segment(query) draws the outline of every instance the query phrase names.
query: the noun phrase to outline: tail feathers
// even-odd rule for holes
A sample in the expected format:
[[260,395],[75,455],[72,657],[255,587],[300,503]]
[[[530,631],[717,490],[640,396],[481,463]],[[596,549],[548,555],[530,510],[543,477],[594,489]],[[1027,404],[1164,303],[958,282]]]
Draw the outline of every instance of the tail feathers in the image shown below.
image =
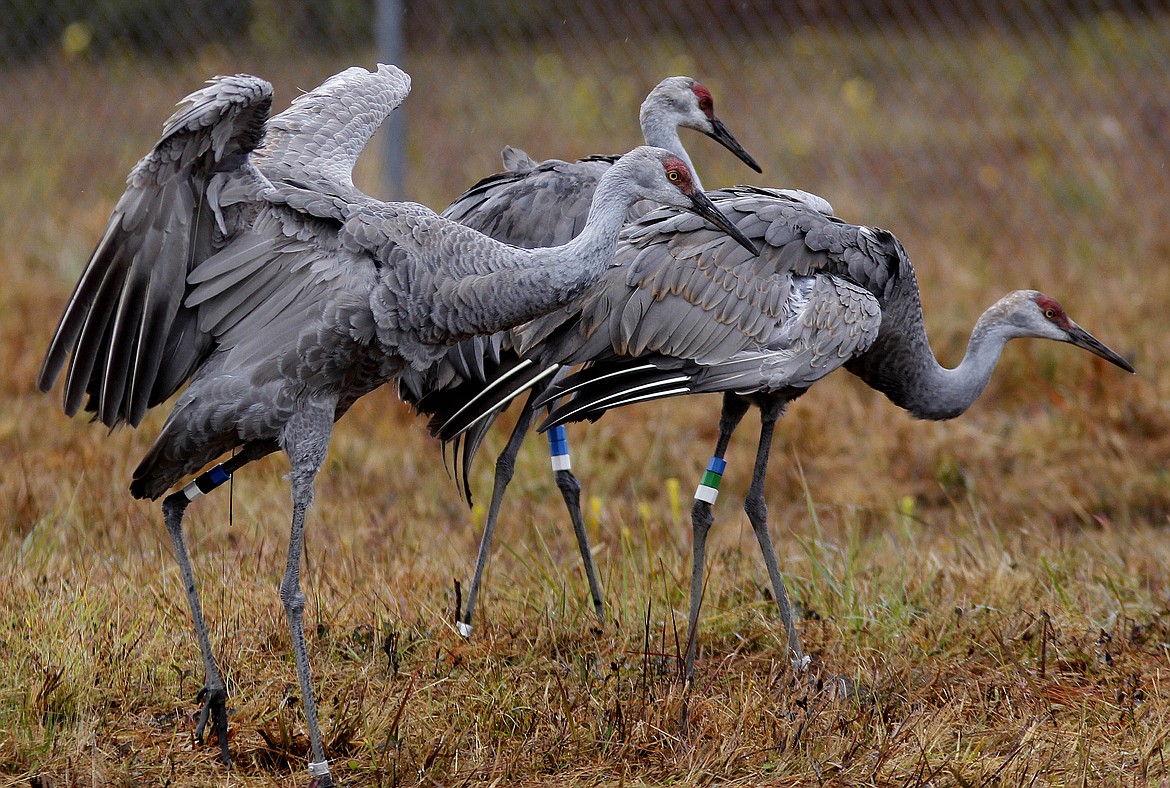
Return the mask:
[[566,378],[539,398],[536,404],[541,407],[569,394],[567,399],[553,407],[549,415],[537,428],[542,431],[554,426],[574,421],[598,419],[609,409],[636,402],[665,398],[695,392],[691,371],[685,363],[663,357],[650,359],[625,359],[603,365],[590,366]]
[[444,461],[448,468],[448,474],[452,477],[468,505],[473,503],[470,481],[471,468],[475,457],[483,441],[502,409],[498,409],[444,443],[442,448]]
[[[445,442],[450,441],[456,436],[480,424],[490,425],[502,410],[514,399],[555,374],[560,369],[556,367],[541,368],[529,361],[521,360],[512,368],[490,382],[473,396],[460,402],[446,403],[442,413],[437,413],[428,426],[432,435]],[[425,400],[420,405],[420,411],[425,404]]]

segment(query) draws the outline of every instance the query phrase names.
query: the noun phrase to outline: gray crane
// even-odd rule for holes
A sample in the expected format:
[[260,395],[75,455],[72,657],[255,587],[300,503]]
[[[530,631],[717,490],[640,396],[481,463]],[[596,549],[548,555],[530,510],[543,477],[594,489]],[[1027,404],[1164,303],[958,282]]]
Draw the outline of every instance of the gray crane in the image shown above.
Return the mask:
[[[475,228],[499,240],[531,248],[563,244],[581,232],[596,185],[619,155],[594,155],[572,162],[553,159],[537,162],[520,149],[508,145],[501,154],[506,171],[482,179],[456,199],[442,212],[442,216]],[[679,127],[697,130],[721,144],[753,170],[761,173],[759,165],[715,114],[713,96],[703,84],[689,76],[674,76],[661,80],[641,103],[639,118],[645,144],[670,150],[685,162],[702,189],[701,181],[679,136]],[[646,201],[631,208],[631,220],[658,206]]]
[[383,203],[358,191],[351,180],[352,166],[373,133],[410,90],[409,76],[385,64],[373,72],[353,67],[333,77],[268,122],[273,88],[262,79],[245,75],[217,78],[183,100],[152,150],[135,166],[107,227],[69,300],[45,357],[37,385],[47,392],[66,365],[63,409],[72,416],[84,405],[104,426],[137,425],[147,411],[187,385],[133,476],[130,494],[153,500],[229,451],[240,451],[165,498],[162,507],[184,582],[205,669],[205,700],[195,735],[201,739],[210,717],[216,729],[224,763],[228,764],[226,692],[209,640],[180,523],[188,502],[219,485],[245,464],[281,449],[289,458],[293,510],[288,559],[279,594],[286,610],[312,751],[309,771],[317,785],[333,784],[321,742],[303,631],[304,598],[299,582],[305,516],[334,424],[358,398],[412,369],[424,369],[442,359],[448,345],[468,337],[497,332],[564,304],[600,276],[610,260],[629,205],[646,198],[700,213],[738,235],[696,187],[684,161],[670,151],[642,146],[619,159],[599,183],[585,230],[572,242],[552,249],[526,250],[503,244],[413,203]]
[[[565,243],[580,232],[598,181],[618,156],[596,155],[573,162],[550,160],[538,163],[522,150],[509,146],[501,153],[506,171],[481,180],[453,202],[442,215],[503,241],[529,248]],[[638,118],[646,144],[671,150],[691,166],[691,158],[679,138],[678,128],[695,129],[720,143],[756,172],[761,168],[715,114],[713,96],[703,84],[689,76],[671,76],[660,81],[643,100]],[[509,350],[510,341],[505,332],[489,339],[476,338],[451,349],[449,363],[428,371],[428,376],[408,375],[400,381],[400,395],[420,412],[428,414],[437,425],[451,417],[448,406],[463,404],[485,379],[484,363],[497,370],[518,360]],[[515,460],[522,442],[535,417],[535,409],[525,407],[504,450],[497,459],[492,498],[486,514],[474,572],[464,609],[456,611],[458,631],[469,637],[475,607],[503,497],[514,472]],[[555,479],[570,516],[598,621],[605,622],[604,602],[580,508],[580,486],[571,469],[566,440],[550,443]],[[472,497],[466,470],[458,460],[465,456],[457,446],[452,456],[454,475],[469,503]],[[628,218],[632,220],[658,206],[646,200],[631,207]],[[485,420],[477,437],[481,440],[492,420]]]
[[580,299],[514,331],[524,363],[516,366],[497,400],[487,395],[440,434],[448,440],[533,381],[543,382],[558,365],[587,365],[549,388],[533,403],[537,408],[560,399],[541,429],[571,421],[599,418],[606,410],[630,403],[700,392],[723,392],[719,438],[692,508],[693,556],[685,677],[692,680],[707,538],[729,440],[751,404],[761,409],[761,430],[751,482],[744,506],[764,557],[796,670],[806,664],[769,533],[763,487],[775,423],[787,404],[841,365],[919,419],[950,419],[966,411],[984,389],[1008,340],[1024,336],[1069,342],[1132,372],[1131,365],[1071,320],[1057,301],[1031,289],[1012,292],[992,305],[975,325],[962,363],[950,370],[936,362],[924,330],[915,271],[900,242],[889,231],[842,222],[823,199],[802,192],[739,187],[707,193],[717,205],[762,252],[751,258],[684,215],[663,208],[624,229],[612,267]]

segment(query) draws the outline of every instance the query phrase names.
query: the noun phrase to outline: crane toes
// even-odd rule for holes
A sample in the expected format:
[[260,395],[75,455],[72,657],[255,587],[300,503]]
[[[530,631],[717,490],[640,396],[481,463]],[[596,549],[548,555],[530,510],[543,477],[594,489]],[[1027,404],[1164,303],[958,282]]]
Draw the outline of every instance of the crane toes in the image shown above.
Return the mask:
[[226,766],[231,767],[230,753],[228,746],[226,700],[226,691],[223,687],[211,689],[205,686],[201,689],[196,698],[197,702],[202,700],[203,704],[194,735],[195,741],[201,744],[205,742],[204,735],[209,719],[214,724],[214,731],[220,747],[220,760]]

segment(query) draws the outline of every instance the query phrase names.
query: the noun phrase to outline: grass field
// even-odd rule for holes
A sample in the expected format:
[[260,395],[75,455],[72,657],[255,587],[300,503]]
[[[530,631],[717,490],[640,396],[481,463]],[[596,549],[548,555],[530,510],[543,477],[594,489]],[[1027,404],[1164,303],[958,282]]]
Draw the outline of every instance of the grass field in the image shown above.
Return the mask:
[[[596,627],[571,535],[539,440],[522,453],[470,641],[453,632],[454,580],[466,583],[479,531],[442,469],[439,449],[389,389],[367,396],[337,427],[310,518],[305,573],[310,655],[333,771],[346,785],[579,784],[1165,785],[1170,724],[1170,376],[1165,326],[1170,310],[1170,224],[1164,128],[1117,107],[1126,143],[1068,149],[1065,120],[1083,113],[1067,102],[1093,74],[1149,85],[1152,116],[1162,95],[1140,58],[1102,70],[1109,50],[1087,47],[1084,73],[1065,73],[1037,56],[1024,83],[1009,68],[984,74],[977,90],[923,108],[921,96],[948,96],[963,80],[936,57],[906,85],[866,60],[786,86],[785,104],[803,111],[767,122],[769,64],[751,84],[702,75],[721,101],[720,114],[770,174],[749,181],[824,193],[846,219],[890,227],[915,259],[936,354],[956,364],[976,316],[1006,289],[1035,286],[1061,300],[1075,320],[1134,361],[1137,377],[1055,343],[1013,343],[980,403],[953,423],[917,423],[849,375],[830,376],[781,420],[767,492],[775,544],[819,675],[848,678],[849,693],[794,680],[742,500],[755,448],[751,416],[733,443],[712,539],[696,684],[687,696],[679,678],[689,567],[689,496],[715,441],[718,399],[693,398],[626,409],[571,435],[612,623]],[[213,641],[229,684],[231,773],[191,737],[201,670],[178,574],[157,506],[128,497],[129,475],[166,413],[114,434],[65,416],[33,383],[53,324],[136,158],[150,145],[171,104],[209,75],[229,69],[214,54],[182,67],[91,64],[86,83],[68,63],[31,66],[0,79],[0,100],[21,110],[0,116],[0,238],[0,393],[0,785],[303,785],[306,745],[279,586],[288,532],[287,462],[277,456],[248,468],[233,484],[193,506],[186,522]],[[507,97],[498,129],[459,123],[491,86],[469,51],[458,83],[438,92],[439,64],[420,55],[413,64],[411,195],[438,208],[494,166],[505,141],[563,157],[627,147],[634,141],[575,104],[562,119],[541,90]],[[306,59],[255,62],[277,85],[279,105],[343,64]],[[709,185],[749,180],[701,140],[692,149]],[[626,78],[634,85],[697,66],[664,48]],[[860,118],[844,111],[857,103],[850,67],[882,89]],[[1165,26],[1125,32],[1137,52],[1167,46]],[[942,47],[967,63],[997,42],[979,38]],[[916,170],[918,150],[946,138],[953,154]],[[842,43],[828,36],[802,40],[811,64]],[[491,462],[482,462],[474,489],[487,497]],[[1119,87],[1103,83],[1089,92],[1104,103]],[[27,103],[40,83],[54,85],[53,96]],[[685,701],[692,725],[684,737],[677,722]],[[130,95],[130,120],[109,110]],[[574,77],[541,59],[549,79]],[[938,42],[909,42],[937,55]]]

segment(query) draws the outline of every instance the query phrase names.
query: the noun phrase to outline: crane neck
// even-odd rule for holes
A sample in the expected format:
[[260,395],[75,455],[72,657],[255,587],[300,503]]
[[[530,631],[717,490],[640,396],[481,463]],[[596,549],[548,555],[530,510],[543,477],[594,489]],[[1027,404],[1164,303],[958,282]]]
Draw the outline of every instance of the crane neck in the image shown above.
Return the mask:
[[650,106],[644,104],[640,116],[640,123],[646,145],[663,148],[669,150],[683,160],[691,172],[694,182],[701,191],[703,188],[699,176],[688,153],[683,145],[678,133],[678,126],[676,121],[666,116],[656,105]]
[[[449,337],[459,338],[491,333],[510,328],[570,303],[601,277],[615,254],[618,238],[629,208],[641,196],[627,172],[633,167],[624,160],[620,160],[599,180],[583,231],[566,244],[555,247],[527,249],[497,242],[484,236],[475,235],[475,244],[483,250],[472,260],[466,260],[438,285],[435,300],[442,303],[443,323],[440,328]],[[453,232],[473,232],[455,224]]]
[[944,367],[936,360],[924,328],[918,288],[913,272],[906,260],[899,283],[883,307],[882,322],[878,338],[870,350],[848,364],[847,368],[917,418],[935,420],[953,419],[967,410],[985,389],[1007,342],[1016,335],[1000,317],[999,301],[982,315],[973,329],[962,361],[954,368]]

